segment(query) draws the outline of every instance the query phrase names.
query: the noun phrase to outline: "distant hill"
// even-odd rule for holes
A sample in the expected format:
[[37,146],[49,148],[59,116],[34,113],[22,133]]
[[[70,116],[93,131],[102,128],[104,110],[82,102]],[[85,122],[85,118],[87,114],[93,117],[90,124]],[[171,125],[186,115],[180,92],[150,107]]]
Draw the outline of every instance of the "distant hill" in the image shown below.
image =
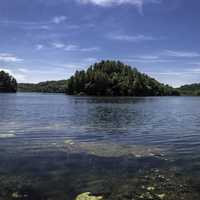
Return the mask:
[[191,96],[200,96],[200,83],[198,84],[194,84],[186,85],[182,86],[179,88],[178,89],[182,95]]
[[179,92],[171,87],[160,83],[156,80],[152,78],[145,74],[138,72],[137,69],[133,68],[118,61],[103,61],[90,66],[86,71],[78,71],[68,80],[67,85],[67,94],[72,95],[83,95],[106,96],[170,96],[179,95]]
[[0,71],[0,90],[1,94],[3,92],[15,93],[17,90],[17,83],[16,79],[7,73],[3,71]]
[[50,81],[42,82],[35,84],[19,83],[18,86],[18,91],[21,92],[35,92],[52,93],[65,93],[67,88],[67,80],[61,80],[59,81]]

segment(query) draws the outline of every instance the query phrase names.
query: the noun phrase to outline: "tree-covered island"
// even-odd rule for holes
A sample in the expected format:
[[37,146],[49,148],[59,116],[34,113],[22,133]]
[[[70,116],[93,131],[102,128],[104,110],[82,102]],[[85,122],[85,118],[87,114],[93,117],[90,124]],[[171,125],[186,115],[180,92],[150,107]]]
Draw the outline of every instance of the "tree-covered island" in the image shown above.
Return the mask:
[[133,68],[118,61],[102,61],[89,67],[86,71],[82,70],[83,71],[77,71],[67,82],[67,89],[66,93],[70,95],[83,95],[104,96],[171,96],[180,95],[180,93],[175,89],[167,85],[162,84],[145,74],[140,73],[136,68]]
[[5,93],[15,93],[17,90],[17,83],[16,79],[7,73],[3,71],[0,71],[0,92]]

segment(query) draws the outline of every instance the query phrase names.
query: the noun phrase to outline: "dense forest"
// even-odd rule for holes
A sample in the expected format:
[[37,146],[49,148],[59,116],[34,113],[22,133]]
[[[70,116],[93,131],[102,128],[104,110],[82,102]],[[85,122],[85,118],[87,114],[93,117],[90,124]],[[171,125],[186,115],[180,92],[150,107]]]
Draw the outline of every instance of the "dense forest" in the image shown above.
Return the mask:
[[67,80],[62,80],[58,81],[48,81],[35,84],[22,83],[18,84],[18,91],[21,92],[36,92],[53,93],[66,93],[67,88]]
[[178,91],[167,85],[162,84],[150,77],[137,71],[137,69],[133,68],[118,61],[102,61],[91,66],[85,71],[78,71],[68,80],[67,85],[67,94],[74,95],[83,95],[106,96],[169,96],[180,95]]
[[187,85],[182,86],[179,88],[178,89],[182,95],[189,96],[200,96],[200,82],[199,84],[195,84]]
[[12,76],[7,73],[3,71],[0,71],[0,92],[6,92],[13,93],[17,91],[17,83],[16,79],[12,77]]

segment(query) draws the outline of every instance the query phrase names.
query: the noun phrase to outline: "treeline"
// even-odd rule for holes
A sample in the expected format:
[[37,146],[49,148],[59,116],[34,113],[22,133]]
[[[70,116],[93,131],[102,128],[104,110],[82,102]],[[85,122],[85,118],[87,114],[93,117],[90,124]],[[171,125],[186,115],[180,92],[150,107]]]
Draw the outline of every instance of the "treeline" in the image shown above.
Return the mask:
[[186,85],[182,86],[179,88],[178,89],[182,95],[189,96],[200,96],[200,84],[192,84],[190,85]]
[[35,84],[19,83],[18,86],[18,91],[21,92],[34,92],[51,93],[66,93],[67,89],[67,80],[62,80],[58,81],[48,81]]
[[150,77],[137,71],[137,69],[133,68],[118,61],[102,61],[91,66],[85,71],[77,71],[67,82],[67,94],[72,95],[83,95],[106,96],[171,96],[180,95],[179,91],[174,89],[167,85],[162,84]]
[[13,93],[11,92],[15,93],[17,90],[17,83],[16,79],[7,73],[3,71],[0,71],[0,92],[4,92]]
[[19,92],[31,92],[54,93],[66,93],[70,95],[81,95],[104,96],[177,96],[181,95],[186,96],[200,96],[200,84],[185,85],[179,88],[175,89],[167,85],[161,84],[161,83],[145,74],[141,73],[135,68],[133,68],[118,61],[103,61],[92,65],[86,70],[78,71],[72,76],[67,80],[53,81],[49,81],[33,84],[21,83],[17,84],[17,80],[4,71],[0,71],[0,92],[17,92],[17,88]]

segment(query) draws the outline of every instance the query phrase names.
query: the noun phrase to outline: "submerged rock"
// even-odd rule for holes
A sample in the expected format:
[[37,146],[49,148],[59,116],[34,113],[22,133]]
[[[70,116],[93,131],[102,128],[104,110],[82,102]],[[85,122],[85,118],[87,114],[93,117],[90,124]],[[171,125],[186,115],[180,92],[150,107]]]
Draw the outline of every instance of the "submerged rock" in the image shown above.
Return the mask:
[[161,199],[164,199],[166,195],[163,193],[164,194],[160,194],[156,195]]
[[147,188],[148,191],[152,191],[155,190],[155,187],[150,186],[148,187]]
[[89,142],[74,142],[71,140],[65,140],[64,143],[67,153],[84,153],[101,157],[113,157],[132,156],[137,158],[146,157],[162,157],[161,149],[154,147],[148,147],[140,145],[123,145],[112,143]]
[[103,197],[101,196],[94,196],[90,194],[92,193],[88,192],[84,192],[86,193],[83,193],[77,196],[75,200],[103,200]]

